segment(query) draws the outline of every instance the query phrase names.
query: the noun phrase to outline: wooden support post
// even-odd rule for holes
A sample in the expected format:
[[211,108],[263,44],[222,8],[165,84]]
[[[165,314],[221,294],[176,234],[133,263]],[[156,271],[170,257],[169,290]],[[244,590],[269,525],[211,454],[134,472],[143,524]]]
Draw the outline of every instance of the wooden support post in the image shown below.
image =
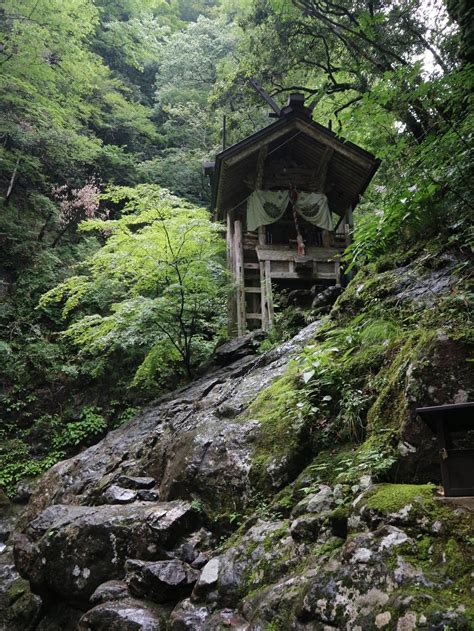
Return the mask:
[[266,298],[268,313],[268,325],[270,329],[273,326],[274,320],[274,312],[272,291],[271,278],[271,261],[267,260],[265,263],[265,288]]
[[[234,250],[233,242],[234,238],[233,223],[233,211],[230,211],[227,215],[227,231],[226,235],[227,255],[227,264],[233,284],[235,281],[235,272],[234,270],[235,266],[233,249]],[[235,287],[228,296],[228,333],[231,337],[235,336],[237,329],[237,318],[236,295]]]
[[335,269],[336,287],[340,287],[341,285],[341,267],[340,258],[337,256],[334,261],[335,267]]
[[352,240],[353,224],[353,218],[352,207],[349,207],[346,212],[345,216],[346,224],[348,230],[347,239],[347,240],[349,244]]
[[[261,302],[262,330],[266,332],[270,328],[269,324],[267,302],[267,294],[265,278],[265,263],[261,260],[259,264],[260,274]],[[266,245],[266,232],[264,226],[259,226],[258,231],[258,237],[259,245]]]
[[242,223],[240,219],[236,219],[234,222],[234,237],[233,241],[234,273],[236,285],[237,313],[237,333],[239,336],[244,334],[246,329],[246,312],[244,282],[244,268],[243,251],[242,228]]

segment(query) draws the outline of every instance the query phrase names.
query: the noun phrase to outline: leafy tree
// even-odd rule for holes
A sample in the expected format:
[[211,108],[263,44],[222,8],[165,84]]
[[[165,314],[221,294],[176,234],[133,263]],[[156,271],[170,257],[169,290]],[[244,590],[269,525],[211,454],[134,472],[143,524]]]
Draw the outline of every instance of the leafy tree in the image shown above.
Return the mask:
[[[334,102],[333,110],[336,114],[360,101],[381,81],[385,84],[385,97],[378,105],[396,116],[420,143],[433,124],[433,103],[427,104],[416,89],[426,84],[424,72],[416,61],[428,55],[437,73],[446,74],[455,67],[456,61],[451,43],[453,30],[443,4],[434,4],[438,16],[427,15],[422,2],[394,2],[387,0],[365,4],[347,0],[337,3],[327,0],[294,0],[290,3],[279,0],[255,0],[254,13],[246,18],[246,35],[241,44],[241,73],[236,75],[237,82],[254,73],[275,93],[299,90],[304,91],[315,104],[330,96]],[[279,50],[285,50],[285,55],[280,55]]]
[[101,56],[112,71],[127,85],[132,89],[141,103],[151,105],[153,95],[153,83],[159,52],[159,46],[164,36],[176,30],[182,23],[179,17],[179,9],[176,5],[165,0],[148,0],[144,2],[136,2],[132,0],[95,0],[100,10],[100,24],[97,29],[92,45],[93,49]]
[[222,112],[213,107],[209,101],[209,96],[218,78],[218,66],[233,50],[237,36],[232,26],[227,24],[223,18],[211,19],[200,16],[196,22],[189,23],[186,29],[169,35],[161,45],[156,83],[154,119],[161,130],[163,146],[151,160],[143,165],[141,172],[148,175],[150,181],[158,183],[196,202],[208,201],[208,187],[202,176],[202,162],[215,154],[221,141]]
[[64,335],[87,357],[116,358],[119,353],[134,360],[135,370],[132,385],[148,385],[156,380],[162,384],[177,370],[190,377],[196,364],[209,354],[216,334],[222,325],[225,297],[225,277],[221,228],[209,222],[207,212],[182,201],[156,186],[141,185],[136,188],[114,188],[104,197],[116,203],[124,203],[123,216],[117,220],[91,220],[84,223],[81,229],[96,231],[106,235],[106,244],[83,265],[84,273],[70,278],[44,295],[40,306],[49,311],[54,304],[62,304],[62,317],[72,319]]
[[[472,87],[470,8],[464,0],[449,0],[448,8],[459,29],[447,18],[441,2],[374,0],[370,2],[315,0],[4,0],[0,12],[0,87],[2,94],[0,121],[0,353],[1,362],[0,432],[7,458],[8,485],[23,473],[37,473],[67,451],[95,439],[130,406],[188,376],[208,353],[222,322],[225,284],[219,228],[209,223],[207,212],[171,196],[155,184],[169,188],[186,199],[204,204],[210,191],[200,167],[222,147],[222,116],[226,115],[228,145],[267,125],[267,107],[247,82],[254,75],[282,104],[287,91],[302,90],[315,106],[315,118],[382,158],[382,166],[358,207],[354,240],[347,259],[361,265],[400,244],[408,245],[429,236],[464,249],[473,241],[469,185],[472,160],[472,117],[469,106]],[[96,186],[115,185],[97,207]],[[39,308],[38,298],[52,288]]]

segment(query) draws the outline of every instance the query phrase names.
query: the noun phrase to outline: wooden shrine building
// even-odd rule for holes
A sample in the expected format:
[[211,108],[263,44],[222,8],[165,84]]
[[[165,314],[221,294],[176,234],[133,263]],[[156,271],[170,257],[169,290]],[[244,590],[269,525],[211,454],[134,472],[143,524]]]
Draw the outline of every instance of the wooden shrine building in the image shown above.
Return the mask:
[[303,94],[291,94],[287,106],[276,112],[278,120],[218,154],[214,165],[206,170],[212,177],[213,200],[212,205],[217,219],[227,222],[228,261],[235,283],[235,290],[230,309],[230,330],[234,336],[255,328],[270,329],[274,316],[272,286],[278,289],[297,289],[342,284],[340,256],[348,243],[353,211],[381,162],[371,154],[357,146],[338,137],[330,130],[312,120],[312,111],[304,105]]

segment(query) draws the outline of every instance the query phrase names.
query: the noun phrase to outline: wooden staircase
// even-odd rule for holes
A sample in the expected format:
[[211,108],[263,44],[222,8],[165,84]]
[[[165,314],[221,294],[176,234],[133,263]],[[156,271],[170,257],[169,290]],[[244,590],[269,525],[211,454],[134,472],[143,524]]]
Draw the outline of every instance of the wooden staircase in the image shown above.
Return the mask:
[[272,280],[282,282],[289,281],[290,285],[297,280],[332,282],[339,286],[341,282],[340,255],[343,247],[323,247],[315,246],[307,248],[305,265],[300,266],[294,247],[286,245],[266,245],[265,230],[262,226],[256,233],[243,233],[241,221],[235,220],[233,238],[229,245],[231,249],[231,269],[233,269],[236,289],[235,298],[232,309],[237,318],[230,318],[236,325],[236,335],[243,335],[246,331],[258,328],[268,331],[273,326],[274,314]]

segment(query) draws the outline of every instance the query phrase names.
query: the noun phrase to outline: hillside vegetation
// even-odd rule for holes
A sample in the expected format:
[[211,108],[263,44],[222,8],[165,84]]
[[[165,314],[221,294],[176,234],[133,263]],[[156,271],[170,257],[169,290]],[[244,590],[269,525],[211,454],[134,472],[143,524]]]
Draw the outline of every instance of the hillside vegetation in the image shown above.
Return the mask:
[[[440,475],[436,442],[416,414],[416,407],[473,400],[472,252],[473,52],[472,11],[465,2],[278,0],[5,0],[0,9],[0,501],[4,515],[0,520],[0,628],[10,631],[208,629],[228,628],[273,631],[327,629],[474,629],[469,560],[472,554],[472,513],[438,502]],[[214,349],[227,339],[227,297],[233,286],[226,267],[224,229],[210,213],[210,184],[201,167],[221,149],[268,125],[268,107],[248,82],[253,76],[283,106],[290,92],[303,91],[315,120],[381,158],[381,167],[356,209],[354,235],[342,261],[349,283],[332,308],[305,312],[279,306],[275,326],[265,338],[252,337],[241,355]]]

